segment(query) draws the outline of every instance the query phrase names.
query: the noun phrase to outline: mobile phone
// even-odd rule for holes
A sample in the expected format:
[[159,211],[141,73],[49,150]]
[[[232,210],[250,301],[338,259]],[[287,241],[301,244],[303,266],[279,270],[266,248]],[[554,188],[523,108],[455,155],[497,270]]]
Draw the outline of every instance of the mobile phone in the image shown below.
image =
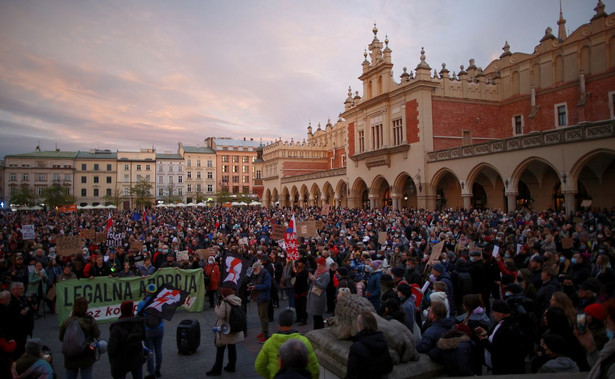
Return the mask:
[[584,313],[579,313],[581,314],[577,314],[577,330],[582,334],[586,332],[586,317]]

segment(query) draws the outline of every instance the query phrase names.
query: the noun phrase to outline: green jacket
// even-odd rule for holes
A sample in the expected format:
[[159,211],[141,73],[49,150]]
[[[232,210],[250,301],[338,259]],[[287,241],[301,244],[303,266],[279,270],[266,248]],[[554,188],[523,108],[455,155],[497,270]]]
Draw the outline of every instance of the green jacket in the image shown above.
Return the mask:
[[319,379],[319,365],[312,346],[308,339],[295,330],[290,330],[290,331],[274,333],[265,343],[259,353],[255,362],[255,369],[262,377],[272,379],[279,370],[280,369],[279,364],[278,352],[281,345],[289,339],[297,339],[304,343],[308,350],[308,358],[309,360],[307,368],[311,374],[313,379]]

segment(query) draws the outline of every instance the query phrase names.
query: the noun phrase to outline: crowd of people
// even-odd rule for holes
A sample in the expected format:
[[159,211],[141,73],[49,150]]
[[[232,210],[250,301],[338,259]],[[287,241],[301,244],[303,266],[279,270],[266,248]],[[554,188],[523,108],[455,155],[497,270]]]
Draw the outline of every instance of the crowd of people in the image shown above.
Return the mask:
[[[94,210],[67,214],[39,211],[0,213],[0,286],[0,313],[12,322],[0,324],[0,368],[4,373],[26,353],[27,337],[32,335],[34,320],[44,312],[54,312],[54,286],[58,281],[96,277],[149,276],[162,267],[203,268],[208,300],[219,318],[229,312],[217,309],[225,298],[244,308],[249,301],[257,303],[261,331],[256,338],[265,345],[274,335],[268,329],[281,300],[286,299],[296,325],[305,325],[311,315],[314,329],[325,328],[325,315],[334,315],[337,297],[352,292],[368,298],[381,318],[398,320],[412,332],[418,351],[445,365],[450,375],[479,375],[486,371],[496,374],[592,370],[590,376],[614,371],[615,348],[612,336],[615,331],[615,272],[612,267],[615,257],[612,229],[615,224],[615,210],[588,210],[571,214],[553,211],[446,210],[441,211],[331,208],[326,211],[316,208],[165,208],[148,210],[145,217],[134,217],[134,211],[115,211],[111,231],[126,235],[121,246],[107,247],[105,242],[83,239],[82,252],[68,255],[57,251],[56,239],[60,236],[80,235],[85,229],[103,233],[108,225],[108,213]],[[321,221],[323,225],[314,236],[298,238],[300,260],[288,260],[282,244],[273,238],[273,224],[286,224],[294,214],[296,219]],[[221,262],[228,253],[243,257],[252,269],[240,288],[227,289],[219,287],[224,274]],[[364,337],[375,333],[369,316],[360,316],[361,332],[355,343],[370,343],[381,339]],[[220,355],[209,374],[221,375],[224,346],[239,343],[243,336],[217,343]],[[23,240],[22,225],[34,225],[34,239]],[[236,359],[234,348],[229,348],[229,365],[223,368],[233,372]],[[179,251],[188,251],[189,260],[176,260]],[[286,312],[283,327],[279,310],[280,329],[289,327]],[[349,377],[361,377],[361,372],[348,369]],[[161,376],[158,364],[149,374]],[[208,256],[196,253],[200,249],[208,249]],[[357,346],[351,353],[364,351]]]

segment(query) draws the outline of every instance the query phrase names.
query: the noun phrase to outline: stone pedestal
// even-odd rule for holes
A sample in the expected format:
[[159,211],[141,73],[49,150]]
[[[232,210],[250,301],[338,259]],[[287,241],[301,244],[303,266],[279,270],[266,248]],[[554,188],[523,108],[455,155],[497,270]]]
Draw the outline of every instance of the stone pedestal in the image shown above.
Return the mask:
[[[340,378],[345,378],[349,349],[352,344],[352,340],[338,340],[328,328],[308,332],[306,336],[310,341],[318,358],[319,364],[325,369]],[[439,376],[445,376],[446,372],[444,366],[434,363],[427,355],[421,354],[419,360],[395,365],[392,372],[388,375],[388,379],[403,379],[412,377],[414,379],[431,378]]]

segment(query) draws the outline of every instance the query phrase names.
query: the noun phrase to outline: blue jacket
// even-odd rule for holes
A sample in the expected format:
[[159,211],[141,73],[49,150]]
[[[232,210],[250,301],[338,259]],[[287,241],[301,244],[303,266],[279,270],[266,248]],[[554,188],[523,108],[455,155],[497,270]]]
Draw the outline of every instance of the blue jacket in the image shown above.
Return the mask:
[[259,274],[255,278],[254,286],[254,290],[257,294],[256,301],[258,303],[265,303],[269,302],[271,296],[270,293],[272,282],[271,276],[267,270],[264,267]]
[[366,291],[369,295],[367,296],[374,306],[376,310],[379,310],[380,306],[381,288],[380,283],[380,279],[383,273],[380,269],[372,273],[369,277],[368,281],[366,285]]
[[418,352],[426,354],[436,347],[438,341],[447,331],[451,330],[454,324],[454,320],[451,318],[445,318],[438,320],[434,321],[424,332],[421,339],[418,342],[416,348]]

